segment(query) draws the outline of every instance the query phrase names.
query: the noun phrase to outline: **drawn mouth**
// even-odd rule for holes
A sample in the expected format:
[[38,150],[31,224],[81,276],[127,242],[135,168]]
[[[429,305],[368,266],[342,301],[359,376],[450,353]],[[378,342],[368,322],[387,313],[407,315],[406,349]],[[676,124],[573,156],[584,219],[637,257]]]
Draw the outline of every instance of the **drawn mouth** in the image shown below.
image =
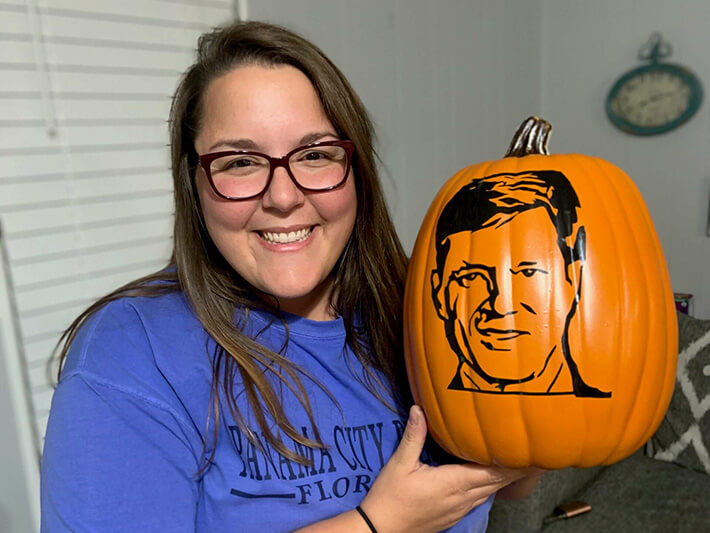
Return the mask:
[[489,338],[495,342],[502,342],[511,340],[524,335],[530,335],[530,332],[522,330],[514,330],[490,328],[480,329],[476,328],[478,332],[481,336]]

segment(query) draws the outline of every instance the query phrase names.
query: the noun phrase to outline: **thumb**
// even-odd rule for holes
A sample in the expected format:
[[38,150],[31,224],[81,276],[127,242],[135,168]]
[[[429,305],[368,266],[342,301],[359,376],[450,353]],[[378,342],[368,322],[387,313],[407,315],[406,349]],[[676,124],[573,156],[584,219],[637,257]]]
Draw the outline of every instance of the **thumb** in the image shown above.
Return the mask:
[[417,465],[426,439],[427,431],[425,418],[422,410],[418,405],[413,405],[410,409],[410,415],[402,438],[398,447],[391,458],[403,465]]

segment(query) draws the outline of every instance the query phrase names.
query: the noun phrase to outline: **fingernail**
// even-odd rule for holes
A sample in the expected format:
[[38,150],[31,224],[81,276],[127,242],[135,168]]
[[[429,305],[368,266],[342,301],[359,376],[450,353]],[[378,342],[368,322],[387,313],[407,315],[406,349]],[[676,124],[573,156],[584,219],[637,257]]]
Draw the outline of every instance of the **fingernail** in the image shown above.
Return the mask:
[[421,410],[420,409],[417,405],[413,405],[410,409],[409,418],[409,422],[412,426],[416,426],[419,422],[420,418],[420,414]]

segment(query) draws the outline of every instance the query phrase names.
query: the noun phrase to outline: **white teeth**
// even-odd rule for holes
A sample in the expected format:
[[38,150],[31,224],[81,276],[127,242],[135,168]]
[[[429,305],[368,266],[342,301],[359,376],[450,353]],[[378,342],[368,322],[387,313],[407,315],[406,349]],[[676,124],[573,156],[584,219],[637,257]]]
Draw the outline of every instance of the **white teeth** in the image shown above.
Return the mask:
[[261,237],[268,242],[284,244],[302,241],[309,237],[312,231],[312,228],[305,228],[298,231],[285,233],[260,232]]

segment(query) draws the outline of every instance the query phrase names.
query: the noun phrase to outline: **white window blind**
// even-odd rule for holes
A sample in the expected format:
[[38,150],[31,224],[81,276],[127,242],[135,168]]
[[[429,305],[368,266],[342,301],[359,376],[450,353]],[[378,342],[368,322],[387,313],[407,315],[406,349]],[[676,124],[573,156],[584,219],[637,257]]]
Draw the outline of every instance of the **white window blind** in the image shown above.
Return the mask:
[[61,333],[88,304],[121,284],[166,265],[172,246],[172,188],[169,167],[167,120],[171,97],[181,72],[192,62],[197,37],[209,28],[230,21],[235,14],[231,0],[0,0],[0,224],[14,302],[21,357],[28,384],[28,397],[34,423],[38,452],[41,448],[52,392],[46,369],[48,358]]

